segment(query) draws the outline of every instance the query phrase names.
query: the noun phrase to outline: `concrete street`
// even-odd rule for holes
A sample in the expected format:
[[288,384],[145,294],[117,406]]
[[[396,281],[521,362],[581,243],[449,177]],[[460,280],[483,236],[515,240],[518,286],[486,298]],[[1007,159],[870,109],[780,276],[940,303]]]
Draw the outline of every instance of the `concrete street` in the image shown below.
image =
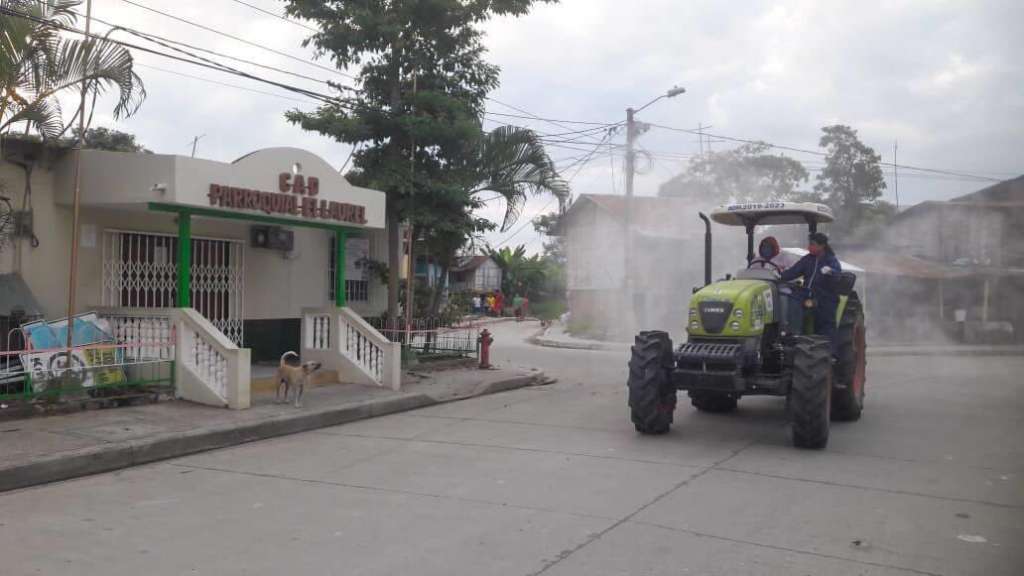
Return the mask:
[[834,424],[828,450],[815,452],[791,449],[782,399],[745,398],[734,415],[699,414],[681,397],[672,434],[641,438],[633,430],[625,403],[624,353],[539,348],[522,342],[538,325],[509,323],[492,327],[497,361],[532,365],[559,379],[555,385],[517,390],[0,495],[0,574],[62,574],[116,576],[202,574],[472,575],[825,574],[1022,574],[1024,566],[1024,358],[870,358],[867,405],[861,422]]

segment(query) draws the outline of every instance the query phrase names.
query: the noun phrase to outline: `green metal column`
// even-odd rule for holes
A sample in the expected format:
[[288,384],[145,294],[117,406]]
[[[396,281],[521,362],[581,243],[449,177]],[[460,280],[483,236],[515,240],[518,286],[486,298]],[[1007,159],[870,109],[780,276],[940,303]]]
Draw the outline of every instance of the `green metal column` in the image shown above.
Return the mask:
[[177,307],[182,308],[191,307],[190,291],[191,287],[191,216],[189,212],[183,210],[178,213],[178,234],[177,257]]
[[346,306],[345,272],[347,232],[343,229],[338,229],[335,234],[336,243],[335,280],[335,301],[337,308]]

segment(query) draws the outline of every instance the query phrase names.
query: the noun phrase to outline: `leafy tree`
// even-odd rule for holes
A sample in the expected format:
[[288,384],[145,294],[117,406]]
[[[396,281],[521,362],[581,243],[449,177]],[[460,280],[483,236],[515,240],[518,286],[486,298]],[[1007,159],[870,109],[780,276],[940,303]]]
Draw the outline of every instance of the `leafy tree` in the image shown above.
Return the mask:
[[[103,127],[87,128],[83,142],[83,148],[90,149],[123,152],[146,153],[153,153],[135,140],[135,135]],[[78,138],[80,132],[76,126],[73,130],[74,137]]]
[[692,159],[685,172],[664,183],[658,192],[661,196],[690,198],[700,203],[715,203],[790,199],[796,194],[798,186],[808,179],[808,173],[799,161],[785,156],[768,153],[770,146],[764,143],[748,143],[734,149],[708,153]]
[[399,222],[420,209],[411,207],[426,204],[420,197],[467,186],[453,186],[453,180],[466,183],[466,171],[482,136],[480,121],[486,94],[498,86],[498,68],[484,61],[481,25],[494,16],[523,16],[535,2],[552,2],[557,0],[288,0],[285,11],[291,16],[314,21],[320,30],[305,41],[340,67],[357,69],[357,90],[334,85],[340,97],[310,113],[293,110],[286,115],[291,122],[349,144],[363,144],[353,156],[353,165],[370,186],[386,191],[390,271],[388,313],[393,319],[398,308]]
[[65,125],[58,99],[61,95],[79,92],[84,84],[94,107],[98,96],[112,89],[118,94],[113,117],[118,118],[129,116],[137,111],[146,94],[141,80],[134,72],[132,56],[128,50],[104,39],[71,39],[60,36],[58,27],[74,25],[77,18],[74,8],[80,0],[0,0],[0,86],[0,132],[6,132],[15,125],[25,122],[27,130],[35,129],[44,138],[55,138],[63,134],[78,119],[78,113]]
[[477,182],[470,194],[476,196],[483,192],[496,192],[505,199],[506,209],[500,231],[505,231],[515,224],[529,196],[547,193],[554,195],[562,206],[568,200],[569,186],[560,176],[554,164],[537,135],[530,130],[518,127],[504,126],[491,131],[483,137],[478,156],[472,164],[473,168],[471,178]]
[[515,248],[505,247],[498,249],[488,249],[487,254],[492,257],[502,270],[502,291],[510,297],[516,294],[524,294],[531,297],[536,297],[543,286],[546,274],[546,267],[539,254],[527,257],[525,245],[520,245]]
[[851,232],[866,219],[884,217],[885,209],[879,211],[877,204],[886,186],[880,164],[881,156],[859,140],[856,130],[844,124],[822,127],[823,134],[818,145],[826,149],[825,167],[819,175],[814,189],[834,211],[837,217],[836,229],[840,231]]
[[557,229],[560,224],[562,213],[561,211],[556,211],[538,216],[532,222],[535,232],[544,236],[546,239],[543,244],[544,256],[549,259],[558,264],[565,265],[567,258],[561,234],[558,233]]

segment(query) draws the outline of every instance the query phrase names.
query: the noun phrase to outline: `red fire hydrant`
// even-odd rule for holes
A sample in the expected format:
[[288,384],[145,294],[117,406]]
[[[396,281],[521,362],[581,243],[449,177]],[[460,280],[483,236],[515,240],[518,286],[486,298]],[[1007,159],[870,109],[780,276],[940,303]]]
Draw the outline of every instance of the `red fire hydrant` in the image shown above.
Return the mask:
[[486,328],[480,332],[478,339],[480,367],[480,369],[490,369],[491,367],[489,360],[489,356],[490,346],[493,342],[493,337]]

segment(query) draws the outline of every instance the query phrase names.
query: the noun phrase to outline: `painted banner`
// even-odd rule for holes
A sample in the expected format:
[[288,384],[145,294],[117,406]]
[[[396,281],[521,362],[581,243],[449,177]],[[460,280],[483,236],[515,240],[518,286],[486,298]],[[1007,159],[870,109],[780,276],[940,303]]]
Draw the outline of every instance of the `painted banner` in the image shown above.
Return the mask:
[[82,387],[105,386],[127,383],[127,378],[120,364],[119,352],[115,349],[84,349],[75,347],[96,344],[115,344],[107,322],[99,318],[95,312],[75,316],[72,351],[60,350],[67,342],[67,319],[51,322],[39,321],[21,326],[30,349],[45,350],[41,352],[21,354],[21,361],[31,375],[34,391],[40,392],[46,389],[51,381],[63,376],[67,370],[72,370]]

